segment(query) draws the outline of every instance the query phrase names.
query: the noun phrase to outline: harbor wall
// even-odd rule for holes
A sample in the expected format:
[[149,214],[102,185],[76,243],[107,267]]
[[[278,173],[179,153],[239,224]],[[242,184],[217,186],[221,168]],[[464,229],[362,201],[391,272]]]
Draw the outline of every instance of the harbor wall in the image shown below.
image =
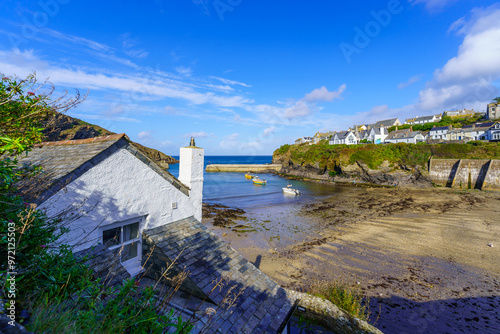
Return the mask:
[[243,173],[247,172],[251,172],[255,173],[260,172],[279,172],[283,166],[280,164],[211,164],[207,165],[205,171],[208,172],[239,172]]
[[454,188],[467,189],[500,190],[500,160],[486,160],[464,159],[431,159],[429,162],[429,175],[432,182],[438,185]]

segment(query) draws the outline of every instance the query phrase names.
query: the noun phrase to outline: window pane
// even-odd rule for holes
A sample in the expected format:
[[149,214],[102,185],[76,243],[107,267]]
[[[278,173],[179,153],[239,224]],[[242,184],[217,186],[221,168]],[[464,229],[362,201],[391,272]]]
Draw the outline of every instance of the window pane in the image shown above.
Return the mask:
[[135,242],[132,243],[127,245],[124,245],[122,250],[121,253],[121,261],[123,262],[134,258],[138,256],[138,247],[139,243]]
[[133,239],[137,239],[138,238],[139,230],[139,222],[124,226],[124,241],[128,241]]
[[118,245],[121,243],[120,236],[121,231],[121,227],[116,227],[118,228],[115,228],[103,231],[103,244],[108,247]]

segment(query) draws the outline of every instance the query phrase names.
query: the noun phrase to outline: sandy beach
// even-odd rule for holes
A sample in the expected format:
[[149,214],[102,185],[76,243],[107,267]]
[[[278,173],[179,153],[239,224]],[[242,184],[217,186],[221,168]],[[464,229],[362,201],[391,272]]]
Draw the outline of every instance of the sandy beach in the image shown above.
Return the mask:
[[281,285],[295,289],[306,290],[314,280],[339,280],[359,287],[370,298],[371,322],[386,333],[500,333],[500,232],[500,193],[442,188],[379,188],[345,187],[339,194],[313,202],[265,207],[247,211],[242,218],[233,218],[234,223],[228,226],[214,226],[211,219],[203,219],[206,225]]

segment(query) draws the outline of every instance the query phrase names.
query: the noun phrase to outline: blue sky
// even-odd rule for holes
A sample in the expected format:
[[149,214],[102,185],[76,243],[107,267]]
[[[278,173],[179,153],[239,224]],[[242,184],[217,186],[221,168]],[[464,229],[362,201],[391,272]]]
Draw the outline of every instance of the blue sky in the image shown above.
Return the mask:
[[320,131],[339,131],[350,126],[395,117],[403,121],[409,117],[434,114],[453,109],[470,108],[483,112],[487,102],[500,94],[500,4],[493,1],[422,0],[354,2],[328,1],[303,2],[295,1],[219,0],[166,1],[162,0],[123,0],[118,2],[67,0],[3,1],[0,5],[0,73],[24,77],[35,70],[40,81],[48,78],[58,89],[89,91],[87,100],[67,113],[119,133],[125,132],[131,139],[173,155],[195,135],[198,146],[204,147],[207,155],[239,155],[270,154],[281,145]]

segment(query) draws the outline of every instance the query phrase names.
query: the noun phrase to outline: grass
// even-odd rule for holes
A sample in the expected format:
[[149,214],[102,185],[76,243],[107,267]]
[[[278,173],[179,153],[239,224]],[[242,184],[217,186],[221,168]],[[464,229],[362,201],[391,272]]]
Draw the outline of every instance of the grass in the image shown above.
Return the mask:
[[366,321],[368,320],[370,313],[368,305],[370,299],[363,297],[361,290],[357,287],[346,284],[339,281],[327,282],[321,282],[323,281],[313,284],[309,292],[311,294],[324,299],[330,301],[356,318]]
[[321,170],[325,169],[338,175],[343,167],[360,162],[372,169],[377,169],[386,161],[395,168],[400,166],[425,168],[429,158],[444,159],[500,159],[500,143],[481,142],[477,141],[468,144],[428,144],[424,143],[414,144],[407,144],[403,143],[378,145],[373,144],[355,145],[330,145],[326,144],[306,145],[285,145],[276,150],[273,155],[273,159],[285,161],[290,160],[296,165],[302,166],[309,165]]

